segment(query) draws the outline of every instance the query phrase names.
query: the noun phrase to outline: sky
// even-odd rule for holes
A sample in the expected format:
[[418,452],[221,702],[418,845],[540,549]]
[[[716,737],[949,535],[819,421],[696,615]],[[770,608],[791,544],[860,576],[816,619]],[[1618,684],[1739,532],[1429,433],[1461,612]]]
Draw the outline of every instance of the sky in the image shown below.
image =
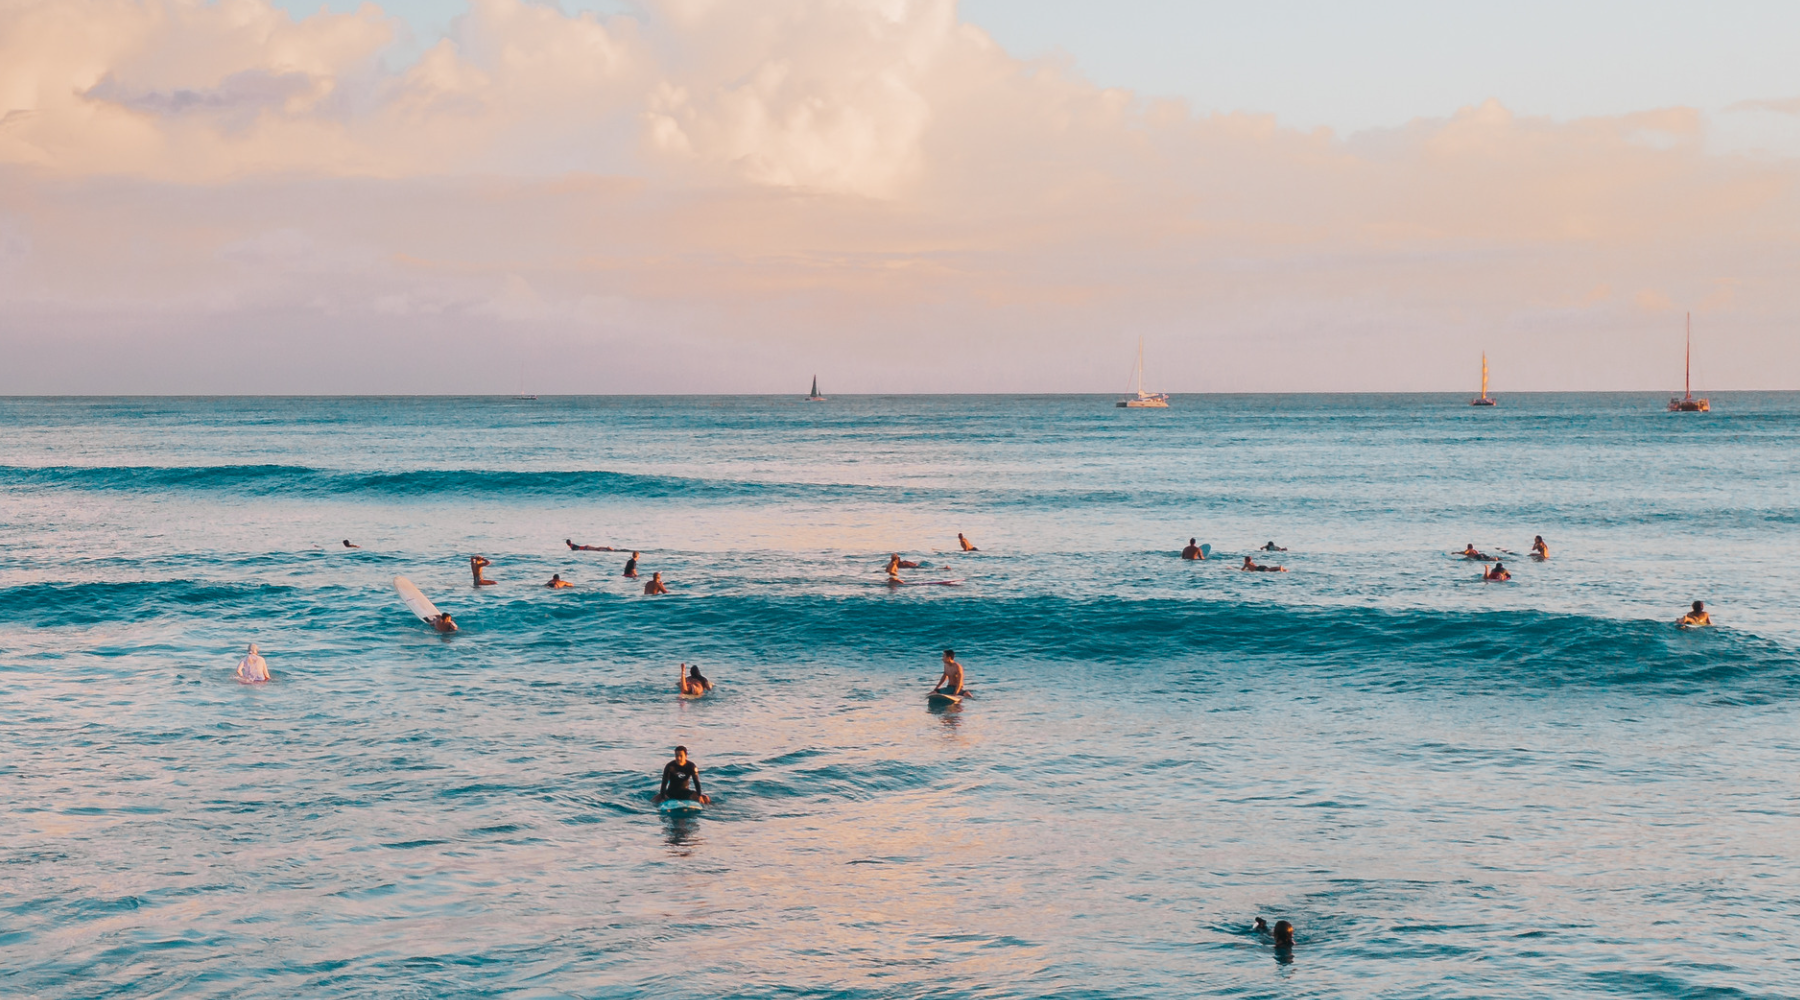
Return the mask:
[[1800,4],[1266,3],[1034,0],[654,0],[290,3],[255,0],[0,0],[0,393],[795,392],[817,374],[825,392],[1123,391],[1142,337],[1149,387],[1180,392],[1473,390],[1484,350],[1498,391],[1679,388],[1684,314],[1693,313],[1699,389],[1800,388]]

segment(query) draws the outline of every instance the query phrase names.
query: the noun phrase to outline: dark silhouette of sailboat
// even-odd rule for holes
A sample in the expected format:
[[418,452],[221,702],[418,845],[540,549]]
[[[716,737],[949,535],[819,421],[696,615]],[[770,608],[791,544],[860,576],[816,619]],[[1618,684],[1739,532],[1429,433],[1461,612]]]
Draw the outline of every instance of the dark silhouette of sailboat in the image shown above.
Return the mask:
[[828,399],[819,393],[817,377],[813,376],[811,392],[804,400],[814,402],[822,402]]
[[1710,404],[1707,398],[1694,398],[1691,391],[1691,312],[1687,316],[1687,334],[1686,357],[1684,368],[1684,397],[1670,399],[1667,409],[1671,412],[1710,412]]

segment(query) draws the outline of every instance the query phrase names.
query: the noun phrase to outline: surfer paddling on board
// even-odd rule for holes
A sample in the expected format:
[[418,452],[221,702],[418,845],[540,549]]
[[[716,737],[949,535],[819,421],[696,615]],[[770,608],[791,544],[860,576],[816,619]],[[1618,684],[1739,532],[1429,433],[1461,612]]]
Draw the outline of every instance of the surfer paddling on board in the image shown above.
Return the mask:
[[1199,546],[1196,539],[1191,537],[1185,547],[1181,550],[1180,557],[1184,560],[1205,560],[1206,556],[1205,552]]
[[972,693],[964,687],[965,677],[964,667],[955,659],[953,649],[944,649],[942,657],[942,675],[931,693],[959,696],[968,696]]
[[1703,602],[1698,600],[1693,602],[1691,611],[1678,620],[1677,624],[1684,627],[1711,626],[1710,614],[1706,610]]
[[635,579],[637,576],[637,564],[640,553],[634,550],[624,566],[622,573],[623,577]]
[[695,697],[709,693],[713,686],[711,682],[701,674],[700,669],[697,665],[690,666],[683,664],[678,667],[678,689],[681,694]]
[[252,642],[248,647],[247,655],[237,665],[235,673],[240,683],[249,684],[268,682],[272,679],[266,662],[259,654],[258,646]]
[[449,613],[441,613],[436,616],[426,620],[440,633],[448,634],[458,632],[458,627]]
[[569,588],[574,585],[561,579],[559,574],[553,574],[552,578],[544,585],[547,588],[554,589]]
[[1287,572],[1288,570],[1284,567],[1269,565],[1258,564],[1248,555],[1244,557],[1244,564],[1239,568],[1243,571],[1266,572]]
[[1482,577],[1483,581],[1503,582],[1511,580],[1511,574],[1504,566],[1503,562],[1497,560],[1493,566],[1485,570]]
[[1541,535],[1535,535],[1533,543],[1531,547],[1531,557],[1536,560],[1541,561],[1546,561],[1549,557],[1549,550],[1547,545]]
[[596,546],[584,544],[578,545],[570,539],[565,539],[565,543],[571,551],[619,551],[611,546]]
[[1287,548],[1278,546],[1271,540],[1266,542],[1260,550],[1270,552],[1287,552]]
[[959,532],[957,537],[962,551],[967,552],[981,551],[969,541],[963,534]]
[[354,544],[347,539],[342,540],[343,547],[347,549],[358,549],[362,546]]
[[492,562],[478,554],[470,557],[470,564],[473,580],[473,585],[477,587],[495,585],[496,581],[486,579],[483,574],[483,568],[489,566]]
[[676,746],[674,759],[663,768],[659,791],[652,802],[659,805],[666,800],[680,800],[697,801],[704,805],[710,803],[710,798],[702,792],[697,766],[688,759],[686,746]]
[[660,571],[653,573],[653,579],[644,585],[643,592],[646,595],[656,595],[667,594],[668,590],[662,580]]
[[1467,560],[1478,561],[1497,561],[1496,557],[1490,556],[1477,550],[1471,542],[1466,546],[1465,550],[1452,554],[1459,555]]

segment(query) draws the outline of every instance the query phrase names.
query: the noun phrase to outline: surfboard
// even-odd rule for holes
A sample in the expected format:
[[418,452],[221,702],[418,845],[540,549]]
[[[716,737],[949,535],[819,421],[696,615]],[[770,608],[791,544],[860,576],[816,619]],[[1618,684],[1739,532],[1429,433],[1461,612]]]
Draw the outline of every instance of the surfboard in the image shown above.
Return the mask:
[[703,809],[703,804],[696,799],[666,799],[659,804],[660,811],[666,814],[679,815],[697,813]]
[[959,704],[963,697],[939,692],[932,692],[927,695],[928,705],[932,707],[947,707]]
[[901,586],[927,586],[931,585],[944,586],[953,586],[960,585],[966,580],[962,579],[952,579],[948,580],[920,581],[907,581],[897,584]]
[[429,622],[441,613],[409,579],[403,576],[394,576],[393,585],[408,608],[423,621]]
[[1199,549],[1203,559],[1209,558],[1213,547],[1209,544],[1200,544]]

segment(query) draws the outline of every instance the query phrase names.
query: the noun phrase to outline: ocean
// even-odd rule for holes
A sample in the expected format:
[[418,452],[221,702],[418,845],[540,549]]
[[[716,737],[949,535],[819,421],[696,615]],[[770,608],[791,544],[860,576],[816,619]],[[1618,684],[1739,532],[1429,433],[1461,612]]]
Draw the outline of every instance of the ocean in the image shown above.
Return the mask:
[[[1800,393],[1716,393],[1712,414],[1669,414],[1656,394],[1507,395],[1490,411],[1449,395],[1179,396],[1168,411],[1118,409],[1101,396],[393,398],[4,398],[0,415],[0,995],[38,998],[462,998],[1789,997],[1800,995]],[[713,803],[696,817],[667,818],[650,802],[675,744],[688,745]],[[925,704],[947,646],[966,667],[974,697],[945,712]],[[408,614],[390,581],[407,575],[462,627],[442,637]],[[1503,557],[1514,579],[1492,584],[1452,552],[1469,544]],[[702,700],[677,699],[673,672],[697,662],[718,687]],[[619,571],[633,548],[671,593],[651,598]],[[239,685],[232,668],[255,641],[276,680]],[[925,564],[902,577],[957,586],[884,586],[891,552]],[[1298,943],[1279,952],[1250,926],[1292,920]],[[1717,627],[1684,632],[1672,621],[1704,599]],[[1190,536],[1212,547],[1206,562],[1177,558]],[[1289,572],[1241,573],[1246,553]],[[1535,534],[1551,546],[1546,563],[1524,557]],[[475,553],[497,586],[470,586]]]

